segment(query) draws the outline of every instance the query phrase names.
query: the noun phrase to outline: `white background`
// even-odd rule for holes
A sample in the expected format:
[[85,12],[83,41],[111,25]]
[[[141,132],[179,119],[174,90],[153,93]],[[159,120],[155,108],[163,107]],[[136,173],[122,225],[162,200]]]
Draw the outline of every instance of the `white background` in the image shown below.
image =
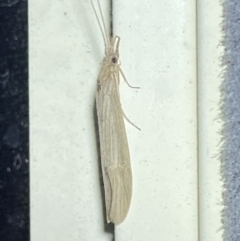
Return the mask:
[[[135,86],[141,86],[140,90],[130,89],[122,80],[121,85],[121,101],[125,112],[130,119],[142,129],[141,133],[126,122],[126,127],[130,149],[133,174],[133,197],[129,213],[124,223],[115,227],[115,240],[198,240],[201,223],[199,214],[198,195],[206,195],[198,191],[198,172],[197,117],[201,118],[197,110],[197,78],[196,3],[190,0],[154,1],[125,1],[115,0],[114,5],[114,23],[115,33],[121,37],[120,50],[122,68],[129,82]],[[112,240],[111,234],[104,232],[102,201],[100,189],[97,144],[94,117],[94,106],[97,78],[104,53],[104,47],[102,37],[89,1],[77,0],[63,1],[29,1],[30,85],[30,117],[31,197],[31,236],[33,241]],[[107,0],[101,0],[104,16],[108,19]],[[216,205],[214,197],[210,205]],[[217,169],[214,175],[219,176]]]

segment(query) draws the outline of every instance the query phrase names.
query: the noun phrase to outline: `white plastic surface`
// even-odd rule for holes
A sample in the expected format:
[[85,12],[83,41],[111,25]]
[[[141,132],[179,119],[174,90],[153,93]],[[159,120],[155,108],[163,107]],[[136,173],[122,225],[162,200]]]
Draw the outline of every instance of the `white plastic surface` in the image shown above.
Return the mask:
[[[196,96],[196,12],[195,0],[163,0],[124,1],[116,0],[114,4],[114,21],[115,33],[121,37],[120,51],[122,68],[131,85],[140,86],[140,90],[132,90],[121,80],[121,99],[123,108],[128,117],[136,124],[141,127],[142,131],[138,131],[126,122],[126,127],[131,155],[133,175],[133,197],[129,213],[125,222],[115,228],[116,240],[167,240],[176,241],[197,240],[198,235],[197,200],[197,137],[196,125],[197,121]],[[102,37],[89,1],[68,0],[58,1],[31,1],[29,3],[30,79],[30,116],[31,132],[30,136],[31,180],[31,236],[33,241],[48,241],[111,240],[111,235],[104,232],[102,203],[99,180],[98,158],[94,119],[94,99],[97,77],[104,52]],[[101,4],[107,6],[107,1],[101,0]],[[104,6],[103,7],[105,16],[109,14]]]
[[222,199],[223,183],[221,177],[221,162],[219,156],[221,149],[220,141],[221,137],[221,121],[219,117],[220,113],[220,90],[219,88],[222,81],[222,74],[221,57],[223,54],[223,48],[221,44],[222,36],[221,24],[222,22],[222,8],[219,0],[214,0],[210,1],[204,0],[200,0],[198,3],[198,81],[199,107],[199,191],[199,227],[200,241],[219,241],[223,240],[222,234],[221,211],[223,207],[222,204]]

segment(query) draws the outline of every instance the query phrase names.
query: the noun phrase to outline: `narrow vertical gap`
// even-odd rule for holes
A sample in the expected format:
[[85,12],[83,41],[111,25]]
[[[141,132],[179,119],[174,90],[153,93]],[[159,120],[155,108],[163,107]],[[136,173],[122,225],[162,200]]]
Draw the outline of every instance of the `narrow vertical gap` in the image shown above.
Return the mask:
[[110,0],[110,37],[113,37],[114,34],[113,29],[113,0]]
[[[110,38],[112,38],[114,34],[113,29],[113,0],[110,0]],[[111,229],[113,237],[112,236],[112,241],[115,241],[115,225],[111,223],[110,226],[112,229]]]

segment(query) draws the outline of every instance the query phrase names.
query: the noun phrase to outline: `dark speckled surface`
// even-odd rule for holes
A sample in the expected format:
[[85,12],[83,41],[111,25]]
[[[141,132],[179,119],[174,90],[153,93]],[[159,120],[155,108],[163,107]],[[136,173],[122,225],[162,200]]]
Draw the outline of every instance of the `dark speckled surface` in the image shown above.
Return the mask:
[[26,241],[30,240],[29,229],[29,126],[28,103],[28,44],[27,1],[23,0],[1,0],[0,3],[0,241]]

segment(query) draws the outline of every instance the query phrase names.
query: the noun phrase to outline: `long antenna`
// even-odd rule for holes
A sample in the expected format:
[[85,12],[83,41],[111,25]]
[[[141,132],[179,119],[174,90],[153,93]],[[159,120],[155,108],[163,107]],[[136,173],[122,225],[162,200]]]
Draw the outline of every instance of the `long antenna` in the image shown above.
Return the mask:
[[103,27],[105,34],[107,42],[107,46],[110,46],[110,41],[109,36],[107,32],[106,25],[103,17],[103,13],[101,8],[99,0],[97,0],[98,6],[100,12],[100,16],[102,20]]
[[110,0],[110,37],[113,37],[113,33],[114,35],[113,30],[113,0]]
[[94,13],[95,15],[99,26],[103,37],[105,48],[106,48],[108,44],[108,40],[107,36],[106,36],[104,31],[100,23],[100,21],[97,13],[93,3],[92,0],[90,0],[92,7],[94,11]]

